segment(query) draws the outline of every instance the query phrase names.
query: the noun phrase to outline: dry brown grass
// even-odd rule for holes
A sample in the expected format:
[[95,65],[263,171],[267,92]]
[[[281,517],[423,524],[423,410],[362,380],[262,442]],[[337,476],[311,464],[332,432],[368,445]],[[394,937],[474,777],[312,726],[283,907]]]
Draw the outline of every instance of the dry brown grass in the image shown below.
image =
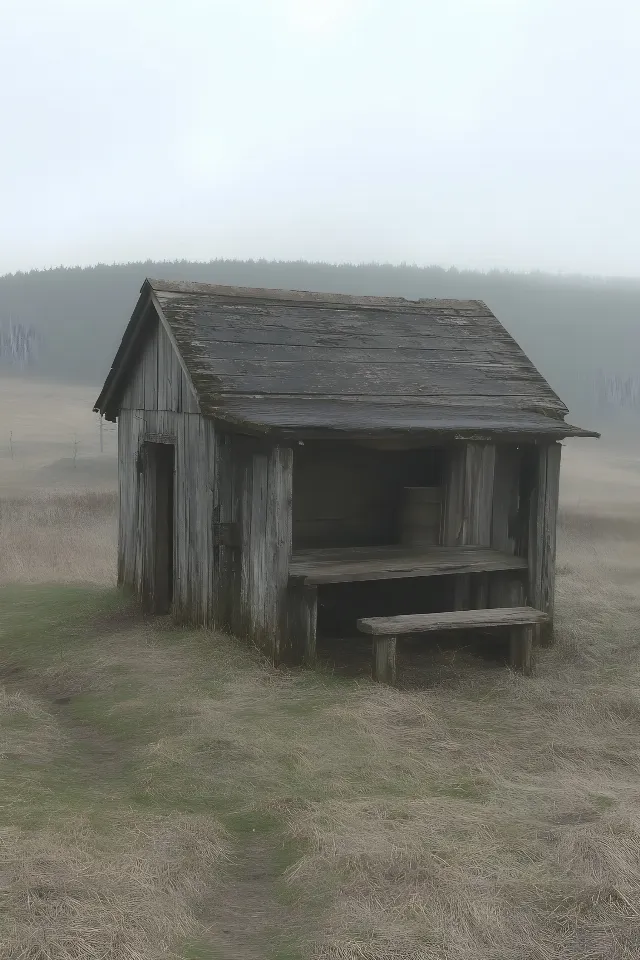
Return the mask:
[[143,818],[122,812],[120,820],[102,821],[100,836],[89,819],[81,814],[59,826],[54,823],[41,830],[4,829],[0,834],[1,893],[3,909],[11,919],[3,935],[3,956],[23,960],[87,960],[91,958],[116,958],[126,960],[176,956],[171,947],[178,941],[187,939],[198,927],[194,906],[204,890],[212,887],[212,878],[225,854],[224,838],[210,818],[176,814]]
[[115,583],[117,527],[117,494],[113,492],[77,492],[65,494],[33,495],[27,499],[9,498],[0,501],[0,583],[75,582],[81,581],[102,584]]
[[[75,626],[67,607],[56,621],[49,594],[35,613],[37,592],[0,594],[0,634],[11,665],[27,657],[0,700],[5,792],[0,912],[6,920],[2,956],[37,960],[227,957],[306,957],[324,960],[634,960],[640,956],[640,533],[640,474],[636,463],[566,450],[558,562],[558,645],[538,653],[535,676],[526,679],[457,651],[416,653],[414,662],[401,664],[401,688],[392,691],[327,670],[294,672],[271,670],[257,655],[217,635],[173,630],[161,623]],[[104,550],[111,551],[107,584],[113,579],[113,539],[106,547],[110,505],[102,501],[13,506],[3,527],[18,545],[23,527],[22,569],[51,580],[38,556],[65,529],[67,551],[84,550],[81,579],[99,579]],[[22,624],[27,620],[61,645],[54,655],[46,645],[30,650]],[[75,560],[61,549],[57,567]]]

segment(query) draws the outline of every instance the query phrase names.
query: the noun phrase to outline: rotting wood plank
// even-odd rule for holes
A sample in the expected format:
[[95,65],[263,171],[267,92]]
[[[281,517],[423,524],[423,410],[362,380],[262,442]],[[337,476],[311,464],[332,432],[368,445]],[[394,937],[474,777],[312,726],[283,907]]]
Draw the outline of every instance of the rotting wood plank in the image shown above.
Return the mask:
[[541,624],[547,621],[547,614],[528,606],[513,608],[491,608],[463,611],[449,611],[426,614],[404,615],[388,617],[362,618],[357,621],[358,631],[377,636],[391,636],[442,631],[524,626]]

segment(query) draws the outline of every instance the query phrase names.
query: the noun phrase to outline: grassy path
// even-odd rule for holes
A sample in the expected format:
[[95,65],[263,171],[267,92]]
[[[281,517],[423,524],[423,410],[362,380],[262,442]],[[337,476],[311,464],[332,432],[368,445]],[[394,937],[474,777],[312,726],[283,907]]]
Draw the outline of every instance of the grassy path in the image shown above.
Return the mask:
[[175,629],[163,621],[145,622],[116,590],[61,585],[0,587],[0,955],[8,960],[441,960],[636,960],[640,953],[640,650],[637,638],[640,573],[623,545],[564,555],[558,587],[562,642],[539,658],[536,676],[526,680],[476,660],[467,669],[453,651],[445,665],[425,659],[419,684],[405,673],[403,689],[395,690],[318,671],[275,671],[250,650],[212,633]]

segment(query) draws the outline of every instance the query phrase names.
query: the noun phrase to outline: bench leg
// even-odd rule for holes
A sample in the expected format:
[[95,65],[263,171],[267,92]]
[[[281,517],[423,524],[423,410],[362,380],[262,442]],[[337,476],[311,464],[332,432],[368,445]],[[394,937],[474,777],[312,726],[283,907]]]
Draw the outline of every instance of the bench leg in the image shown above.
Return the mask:
[[317,605],[317,588],[306,586],[298,586],[290,588],[289,601],[289,622],[290,640],[295,660],[310,665],[316,662]]
[[373,642],[373,679],[379,682],[394,685],[396,680],[396,637],[374,637]]
[[510,631],[510,664],[513,669],[521,672],[526,675],[530,675],[532,671],[532,652],[534,627],[513,627]]

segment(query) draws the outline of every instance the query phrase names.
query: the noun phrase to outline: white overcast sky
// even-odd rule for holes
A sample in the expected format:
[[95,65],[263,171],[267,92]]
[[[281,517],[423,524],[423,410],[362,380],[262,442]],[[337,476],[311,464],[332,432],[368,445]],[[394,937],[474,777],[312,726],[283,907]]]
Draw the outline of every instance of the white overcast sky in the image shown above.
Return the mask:
[[152,0],[0,0],[0,273],[37,267],[148,259],[237,257],[397,262],[640,276],[640,0]]

